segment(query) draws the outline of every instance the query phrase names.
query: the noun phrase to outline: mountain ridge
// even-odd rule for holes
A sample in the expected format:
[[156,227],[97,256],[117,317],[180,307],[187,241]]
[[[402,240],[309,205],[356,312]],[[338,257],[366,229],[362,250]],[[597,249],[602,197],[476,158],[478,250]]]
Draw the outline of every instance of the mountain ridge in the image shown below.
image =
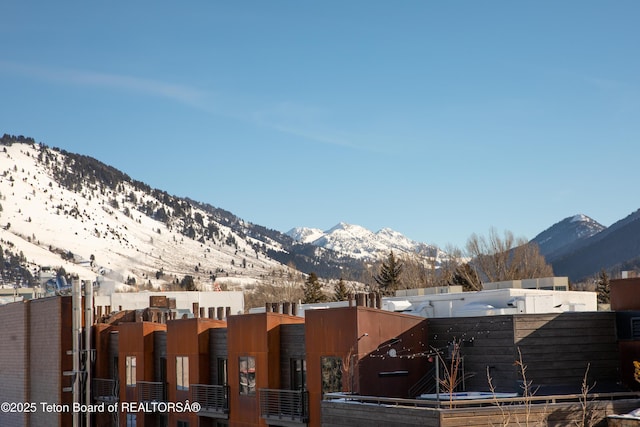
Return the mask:
[[284,233],[245,221],[226,210],[187,198],[180,198],[131,178],[126,174],[93,158],[49,147],[30,138],[5,136],[0,141],[2,161],[0,165],[0,192],[4,208],[0,212],[0,223],[6,224],[0,232],[0,244],[23,253],[34,272],[39,264],[54,264],[89,281],[104,274],[111,280],[155,286],[170,286],[186,275],[193,275],[205,288],[217,279],[242,285],[251,280],[255,283],[275,269],[287,269],[291,265],[303,272],[313,272],[328,278],[349,277],[357,279],[366,266],[364,261],[333,250],[295,241]]
[[538,244],[541,253],[552,267],[556,275],[567,276],[574,282],[590,280],[603,270],[608,271],[611,276],[615,276],[618,271],[640,269],[640,209],[607,227],[604,226],[586,215],[580,214],[568,217],[550,227],[536,236],[530,241]]
[[[437,266],[447,255],[435,246],[415,241],[390,228],[383,228],[375,232],[358,225],[341,222],[325,231],[316,228],[296,227],[285,233],[245,221],[227,210],[187,198],[174,196],[132,178],[125,173],[94,158],[49,147],[30,138],[5,135],[0,139],[0,226],[0,245],[13,254],[9,259],[12,265],[19,260],[33,272],[41,265],[58,265],[85,278],[100,276],[123,282],[153,286],[174,286],[182,276],[193,275],[205,289],[217,280],[242,288],[249,283],[256,283],[275,270],[285,270],[291,266],[305,273],[315,272],[319,277],[367,282],[370,278],[370,268],[391,251],[417,257],[427,265]],[[580,280],[601,269],[634,268],[640,265],[640,238],[640,209],[607,228],[582,213],[563,219],[537,235],[531,242],[537,243],[556,273]]]
[[347,254],[355,258],[372,261],[388,256],[389,252],[393,250],[401,254],[407,254],[418,255],[432,260],[437,258],[439,251],[437,247],[409,239],[401,233],[386,227],[374,232],[358,225],[341,222],[325,231],[316,228],[296,227],[285,233],[295,240],[301,242]]
[[589,238],[599,233],[606,228],[606,227],[584,214],[578,214],[563,219],[537,235],[530,242],[537,243],[540,249],[540,253],[545,256],[547,262],[551,263],[558,258],[569,252]]

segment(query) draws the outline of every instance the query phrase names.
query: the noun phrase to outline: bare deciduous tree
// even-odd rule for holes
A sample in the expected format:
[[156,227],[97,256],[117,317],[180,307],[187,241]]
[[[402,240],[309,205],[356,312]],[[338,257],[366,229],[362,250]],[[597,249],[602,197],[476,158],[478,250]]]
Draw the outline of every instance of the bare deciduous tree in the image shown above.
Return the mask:
[[473,233],[467,242],[466,249],[471,262],[481,279],[490,282],[545,277],[553,276],[553,270],[540,253],[537,245],[529,242],[524,238],[515,238],[512,232],[506,230],[501,238],[495,228],[491,228],[488,237],[480,236]]
[[406,255],[402,257],[403,268],[402,275],[402,289],[423,288],[433,286],[433,267],[416,255]]
[[245,305],[246,309],[263,306],[268,302],[295,302],[299,301],[304,297],[303,288],[304,278],[300,273],[292,269],[282,270],[272,270],[255,288],[252,292],[245,292]]

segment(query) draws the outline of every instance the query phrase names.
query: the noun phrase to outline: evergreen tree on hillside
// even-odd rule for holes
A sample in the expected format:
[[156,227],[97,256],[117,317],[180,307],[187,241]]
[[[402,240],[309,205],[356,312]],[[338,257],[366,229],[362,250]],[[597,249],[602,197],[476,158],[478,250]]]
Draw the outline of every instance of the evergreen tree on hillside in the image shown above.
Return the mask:
[[316,274],[317,273],[312,272],[308,277],[303,287],[304,297],[302,302],[306,304],[322,302],[326,301],[326,296],[323,294],[321,285]]
[[600,304],[610,304],[610,281],[606,270],[602,269],[599,275],[596,287],[597,297],[597,302]]
[[349,292],[342,278],[340,278],[338,283],[335,285],[334,290],[334,300],[337,301],[344,301],[348,300],[349,294]]
[[401,283],[401,276],[403,268],[403,263],[395,257],[393,251],[390,251],[388,258],[384,261],[382,263],[378,274],[374,275],[374,279],[378,285],[383,295],[393,295],[398,288],[399,290]]
[[180,285],[180,286],[183,290],[190,291],[196,291],[196,287],[195,282],[193,276],[187,275],[181,280]]

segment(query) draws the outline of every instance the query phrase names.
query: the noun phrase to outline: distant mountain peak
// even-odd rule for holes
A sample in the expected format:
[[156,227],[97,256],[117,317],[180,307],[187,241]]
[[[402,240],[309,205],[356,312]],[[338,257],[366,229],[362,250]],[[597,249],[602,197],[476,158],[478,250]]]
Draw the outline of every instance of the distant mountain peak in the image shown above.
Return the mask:
[[587,216],[583,214],[578,214],[571,217],[570,222],[578,222],[593,221],[592,219]]
[[566,218],[550,227],[536,236],[531,241],[537,243],[540,249],[541,254],[544,255],[548,262],[552,262],[567,252],[572,250],[591,237],[603,231],[606,227],[584,214],[578,214]]
[[324,233],[321,229],[304,227],[295,227],[288,231],[286,234],[298,242],[305,243],[311,243],[321,237]]
[[439,250],[435,247],[411,240],[399,232],[387,227],[381,229],[375,233],[363,226],[341,222],[323,233],[319,229],[313,228],[297,227],[286,233],[295,240],[304,243],[310,243],[316,246],[332,250],[358,259],[369,260],[375,260],[387,255],[392,250],[397,253],[415,254],[436,259]]

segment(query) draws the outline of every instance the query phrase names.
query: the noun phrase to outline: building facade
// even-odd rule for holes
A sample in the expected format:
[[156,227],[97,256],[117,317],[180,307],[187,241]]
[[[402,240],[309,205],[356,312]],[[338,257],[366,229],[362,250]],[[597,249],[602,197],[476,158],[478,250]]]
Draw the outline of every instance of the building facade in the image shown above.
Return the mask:
[[[369,299],[334,308],[305,310],[305,318],[291,315],[290,307],[244,315],[228,315],[227,310],[192,304],[191,313],[176,317],[168,301],[148,300],[151,307],[99,317],[92,329],[91,402],[99,409],[88,418],[91,426],[239,426],[306,426],[339,425],[336,416],[344,409],[339,402],[328,403],[323,399],[329,393],[403,400],[420,398],[443,386],[438,380],[447,379],[446,368],[458,359],[455,372],[460,380],[451,390],[490,391],[486,375],[491,375],[495,391],[518,393],[522,386],[517,360],[527,364],[528,379],[542,393],[573,393],[578,389],[588,367],[588,381],[604,392],[629,389],[630,377],[620,386],[625,358],[635,359],[635,343],[624,344],[619,336],[623,317],[636,318],[632,311],[609,312],[517,313],[499,315],[429,318],[380,309],[378,300]],[[0,343],[0,361],[0,402],[49,402],[63,407],[72,404],[74,380],[71,351],[73,330],[71,297],[54,297],[0,306]],[[30,413],[0,413],[0,426],[72,426],[72,411],[37,411]],[[612,307],[633,308],[616,302],[620,295],[612,286]],[[329,405],[335,412],[324,412]]]

